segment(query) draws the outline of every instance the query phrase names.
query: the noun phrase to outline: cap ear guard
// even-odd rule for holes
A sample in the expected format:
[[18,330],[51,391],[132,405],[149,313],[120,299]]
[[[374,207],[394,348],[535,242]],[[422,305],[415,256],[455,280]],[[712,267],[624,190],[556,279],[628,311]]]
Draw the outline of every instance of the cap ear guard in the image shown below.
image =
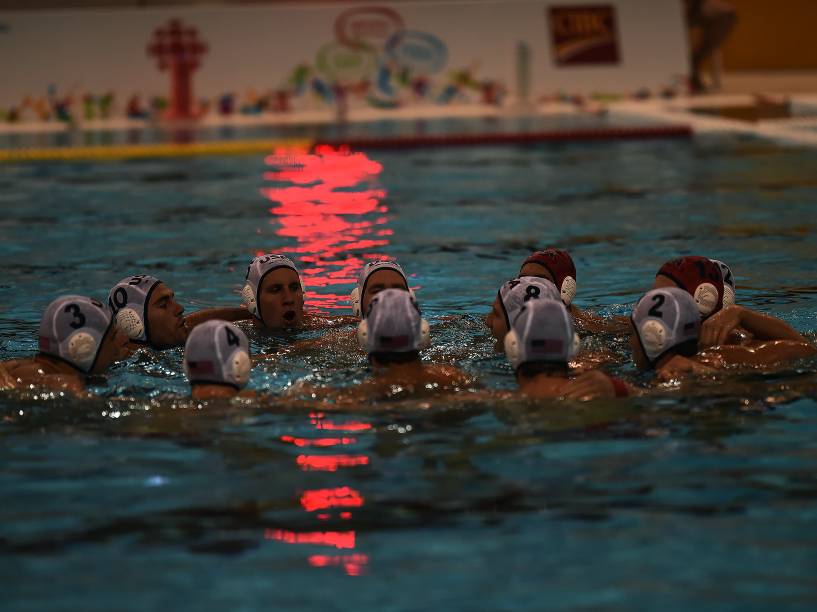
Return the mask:
[[647,358],[651,361],[657,356],[664,352],[668,335],[666,327],[663,323],[656,319],[648,319],[639,326],[638,330],[639,336]]
[[429,348],[431,344],[430,337],[430,326],[427,320],[421,318],[421,335],[419,348],[421,350]]
[[257,303],[255,295],[255,291],[250,283],[246,283],[242,289],[241,294],[243,303],[244,303],[250,313],[255,316],[258,314]]
[[574,298],[576,293],[577,285],[576,280],[570,276],[566,276],[563,281],[560,290],[561,298],[565,306],[569,306]]
[[357,317],[361,317],[360,292],[358,287],[356,287],[350,292],[349,299],[351,303],[352,312],[353,316]]
[[249,380],[252,367],[251,358],[247,351],[241,350],[236,350],[231,357],[228,363],[228,375],[237,386],[244,387]]
[[519,339],[515,331],[512,329],[505,335],[504,342],[504,349],[506,356],[512,367],[515,371],[519,367],[520,363]]
[[367,350],[368,338],[368,323],[364,318],[359,324],[357,330],[357,337],[359,345],[363,350]]
[[570,361],[578,355],[582,348],[582,342],[580,336],[574,331],[572,338],[571,345],[569,349],[568,358]]
[[68,354],[70,359],[74,364],[85,372],[89,371],[95,360],[98,348],[97,343],[92,335],[86,332],[78,331],[71,335],[68,342]]
[[117,327],[131,339],[140,339],[144,332],[144,323],[141,317],[137,311],[131,308],[122,308],[116,313],[115,318]]
[[702,317],[706,317],[714,312],[718,305],[718,292],[715,286],[710,283],[701,283],[695,290],[694,298]]

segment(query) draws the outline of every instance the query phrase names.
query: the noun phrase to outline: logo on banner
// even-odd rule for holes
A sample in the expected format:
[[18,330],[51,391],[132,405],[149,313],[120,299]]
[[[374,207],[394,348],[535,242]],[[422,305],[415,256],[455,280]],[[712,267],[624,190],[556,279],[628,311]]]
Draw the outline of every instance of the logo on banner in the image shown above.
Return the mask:
[[619,60],[618,41],[614,7],[610,5],[588,5],[586,6],[551,7],[549,11],[549,22],[555,61],[558,66],[618,64]]

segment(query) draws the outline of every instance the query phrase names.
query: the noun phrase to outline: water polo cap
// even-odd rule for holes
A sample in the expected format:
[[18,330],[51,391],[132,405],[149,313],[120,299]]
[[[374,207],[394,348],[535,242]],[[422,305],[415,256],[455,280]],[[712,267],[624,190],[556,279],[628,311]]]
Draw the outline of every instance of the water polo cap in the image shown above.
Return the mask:
[[522,364],[530,362],[543,362],[568,363],[580,350],[580,340],[574,329],[573,321],[564,304],[559,298],[547,298],[532,300],[522,306],[512,323],[512,327],[505,337],[504,344],[506,356],[515,370]]
[[679,287],[686,290],[695,300],[701,317],[705,318],[720,310],[723,304],[724,286],[723,276],[718,265],[705,257],[693,256],[686,256],[666,262],[659,270],[656,276],[661,275],[668,277]]
[[101,302],[87,297],[70,295],[60,297],[49,304],[42,316],[39,333],[39,352],[63,360],[87,374],[93,369],[104,337],[112,323],[111,315]]
[[561,300],[560,294],[555,284],[545,278],[530,276],[523,276],[503,283],[498,292],[499,303],[504,316],[507,328],[510,330],[512,322],[522,307],[532,299],[547,298]]
[[237,389],[243,388],[249,380],[251,369],[251,362],[248,339],[242,330],[231,323],[220,320],[211,320],[196,326],[189,335],[185,346],[184,369],[190,383],[219,384],[229,385]]
[[414,297],[413,291],[408,286],[407,276],[400,265],[393,261],[385,260],[377,260],[366,263],[359,274],[358,278],[357,285],[352,291],[349,298],[352,305],[352,310],[353,316],[364,318],[366,314],[361,312],[361,302],[366,289],[369,279],[375,272],[386,269],[395,271],[402,277],[406,284],[406,290]]
[[266,254],[254,258],[248,267],[247,273],[245,278],[246,282],[242,290],[242,299],[249,312],[263,323],[263,319],[258,306],[258,294],[266,275],[279,268],[289,268],[297,273],[300,281],[302,292],[306,291],[300,272],[290,258],[279,254]]
[[114,319],[118,328],[124,332],[132,341],[147,343],[149,339],[148,319],[147,314],[151,294],[162,281],[150,275],[136,275],[122,279],[111,289],[108,299],[109,306],[114,315]]
[[549,248],[542,251],[537,251],[533,253],[523,262],[523,266],[529,263],[536,263],[546,268],[553,278],[554,282],[560,293],[561,299],[565,305],[570,305],[576,294],[576,269],[571,256],[564,250],[553,248]]
[[631,319],[641,346],[652,367],[667,351],[677,346],[698,338],[701,322],[697,304],[687,291],[674,287],[649,290],[637,303],[631,315]]
[[722,275],[724,287],[723,294],[723,298],[722,302],[724,307],[736,304],[736,284],[730,267],[725,263],[719,260],[712,259],[710,260],[720,268]]
[[415,298],[406,291],[395,289],[385,289],[371,299],[366,317],[358,325],[358,342],[367,354],[376,353],[398,353],[416,351],[426,348],[430,345],[429,323],[423,319]]

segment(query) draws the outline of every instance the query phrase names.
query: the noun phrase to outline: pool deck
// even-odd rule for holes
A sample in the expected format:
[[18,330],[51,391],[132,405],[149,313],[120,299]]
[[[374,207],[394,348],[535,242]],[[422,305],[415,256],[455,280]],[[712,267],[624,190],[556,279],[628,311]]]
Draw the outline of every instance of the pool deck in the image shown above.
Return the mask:
[[[558,127],[543,131],[522,131],[436,135],[410,134],[382,139],[375,137],[334,138],[355,146],[437,146],[601,139],[671,137],[719,133],[745,134],[797,146],[817,146],[817,93],[813,91],[817,76],[811,73],[779,75],[725,75],[721,92],[703,95],[665,98],[556,101],[550,100],[525,106],[512,104],[501,107],[478,105],[423,105],[392,109],[350,108],[342,120],[349,125],[385,121],[419,121],[450,118],[463,119],[567,118],[590,119],[587,125]],[[82,132],[133,132],[151,128],[184,129],[316,126],[323,127],[337,125],[340,119],[333,108],[285,113],[268,113],[256,115],[210,115],[192,123],[157,124],[141,119],[116,118],[103,120],[80,121],[72,125],[55,121],[45,122],[24,121],[0,124],[0,134],[52,135]],[[293,146],[293,140],[241,140],[233,138],[214,142],[193,142],[30,148],[11,146],[0,148],[0,161],[108,158],[253,153],[281,146]],[[720,111],[726,107],[746,111],[750,117],[736,117]],[[311,139],[296,140],[294,146],[309,146]]]

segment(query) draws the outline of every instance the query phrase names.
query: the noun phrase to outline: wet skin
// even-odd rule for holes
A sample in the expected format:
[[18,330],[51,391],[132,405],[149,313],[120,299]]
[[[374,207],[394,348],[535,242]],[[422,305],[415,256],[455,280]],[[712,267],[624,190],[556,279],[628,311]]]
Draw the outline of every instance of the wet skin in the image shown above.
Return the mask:
[[278,268],[265,276],[258,292],[258,306],[263,326],[269,329],[279,329],[302,326],[304,318],[304,297],[299,276],[295,271],[289,268]]
[[386,269],[377,271],[370,275],[366,283],[365,291],[361,299],[361,312],[366,313],[373,297],[378,293],[386,289],[399,289],[407,291],[408,287],[405,280],[396,270]]
[[160,283],[151,294],[151,298],[147,308],[148,330],[148,341],[151,346],[160,349],[164,349],[183,345],[187,338],[189,331],[183,318],[184,308],[176,301],[174,292],[165,283]]

